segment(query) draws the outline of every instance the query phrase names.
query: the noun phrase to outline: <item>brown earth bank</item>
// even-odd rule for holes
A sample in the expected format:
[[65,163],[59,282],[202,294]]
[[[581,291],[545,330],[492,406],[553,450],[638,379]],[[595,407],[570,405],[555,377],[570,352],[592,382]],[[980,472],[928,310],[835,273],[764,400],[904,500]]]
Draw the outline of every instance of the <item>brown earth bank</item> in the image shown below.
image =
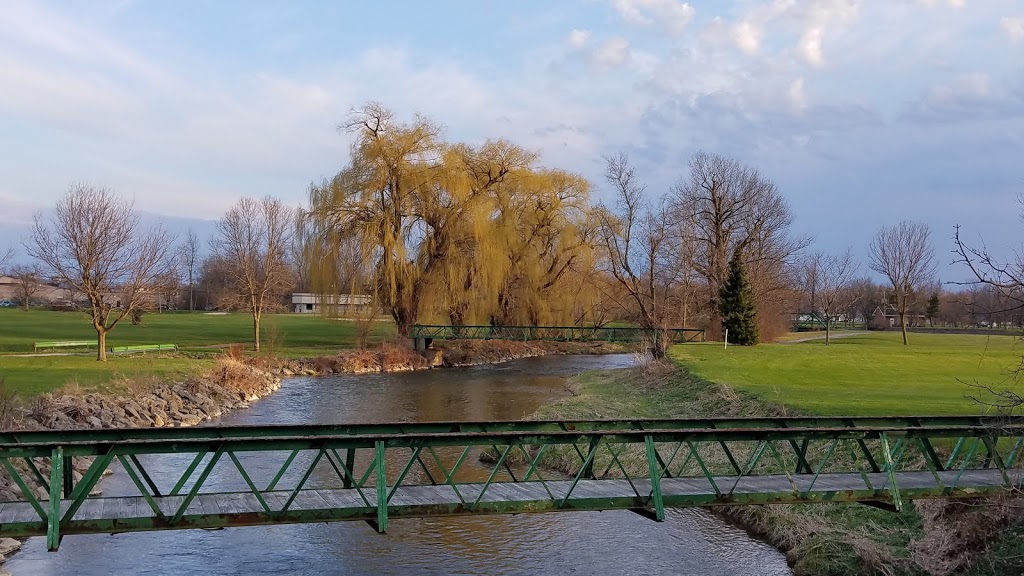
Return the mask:
[[439,367],[462,367],[486,364],[495,364],[523,358],[551,355],[576,355],[622,353],[631,350],[621,344],[602,342],[513,341],[497,340],[451,340],[439,343],[422,354],[402,345],[387,343],[380,346],[363,350],[344,351],[332,356],[278,362],[272,372],[279,376],[306,375],[355,374],[424,370]]

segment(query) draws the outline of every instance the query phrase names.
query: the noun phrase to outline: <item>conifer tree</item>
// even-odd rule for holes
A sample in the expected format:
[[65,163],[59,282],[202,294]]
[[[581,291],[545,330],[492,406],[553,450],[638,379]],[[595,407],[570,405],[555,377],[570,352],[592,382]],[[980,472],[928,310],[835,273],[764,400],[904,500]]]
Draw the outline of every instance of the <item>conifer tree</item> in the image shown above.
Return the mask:
[[940,300],[938,292],[933,292],[927,304],[926,315],[930,326],[934,325],[934,321],[940,312]]
[[729,263],[728,276],[720,291],[719,298],[719,309],[722,319],[723,329],[727,329],[728,339],[730,343],[742,345],[756,345],[759,338],[755,306],[753,300],[753,293],[742,260],[740,251],[736,249]]

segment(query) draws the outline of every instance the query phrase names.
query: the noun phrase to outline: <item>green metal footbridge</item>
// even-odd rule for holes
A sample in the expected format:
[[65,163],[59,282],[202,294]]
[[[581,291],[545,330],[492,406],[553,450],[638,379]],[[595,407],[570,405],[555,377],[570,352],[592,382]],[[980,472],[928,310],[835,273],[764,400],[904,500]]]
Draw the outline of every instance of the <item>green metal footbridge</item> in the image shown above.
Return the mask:
[[564,326],[507,326],[473,325],[460,326],[444,325],[411,325],[409,336],[413,341],[416,349],[422,351],[429,347],[433,339],[447,340],[456,339],[509,340],[528,341],[532,340],[602,342],[640,342],[653,339],[656,333],[666,335],[672,343],[680,343],[704,341],[705,333],[704,329],[675,328],[660,330],[632,327]]
[[[785,418],[682,420],[456,422],[322,426],[220,427],[0,432],[0,462],[21,491],[22,500],[0,504],[0,536],[46,536],[48,548],[56,551],[63,535],[358,520],[384,532],[392,520],[415,517],[625,509],[663,521],[666,507],[836,502],[861,503],[899,511],[911,498],[976,498],[1022,487],[1019,455],[1024,447],[1024,421],[974,417],[932,417],[928,418]],[[93,496],[98,481],[108,467],[131,478],[134,495]],[[81,477],[71,472],[76,461],[88,468]]]

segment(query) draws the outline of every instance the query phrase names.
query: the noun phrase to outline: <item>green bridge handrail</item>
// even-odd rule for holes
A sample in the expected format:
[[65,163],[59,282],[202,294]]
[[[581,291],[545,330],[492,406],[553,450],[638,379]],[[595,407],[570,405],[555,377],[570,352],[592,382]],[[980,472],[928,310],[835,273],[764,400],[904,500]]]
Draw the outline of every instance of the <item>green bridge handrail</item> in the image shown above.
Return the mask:
[[498,432],[505,431],[534,432],[588,430],[618,430],[772,428],[787,429],[865,427],[898,428],[968,426],[997,428],[1024,421],[1000,416],[958,416],[861,416],[807,417],[803,416],[660,419],[650,418],[616,419],[516,420],[399,422],[325,425],[303,425],[285,424],[263,425],[144,428],[112,428],[69,430],[34,430],[0,431],[0,444],[62,444],[70,442],[93,442],[119,440],[141,440],[203,438],[211,439],[244,437],[403,434],[431,432]]
[[[46,535],[49,549],[56,549],[63,534],[94,533],[365,519],[384,532],[390,518],[576,510],[631,509],[663,519],[665,507],[811,502],[865,502],[901,508],[908,498],[977,497],[1021,486],[1024,476],[1017,467],[1024,444],[1024,421],[984,417],[936,417],[928,418],[799,418],[394,424],[3,432],[0,436],[0,462],[20,488],[25,501],[0,504],[0,536]],[[140,493],[136,498],[89,498],[106,468],[117,461]],[[555,455],[560,463],[576,461],[575,473],[565,477],[544,467],[544,454]],[[209,480],[214,470],[226,470],[241,480],[233,487]],[[70,473],[75,457],[93,459],[78,483]],[[252,453],[264,453],[261,467],[251,465]],[[152,472],[174,466],[177,470],[166,478]],[[165,455],[189,455],[187,459],[164,460]],[[50,498],[38,499],[36,489],[41,487]],[[466,464],[486,460],[483,470]],[[280,457],[268,470],[267,459]]]
[[704,341],[705,333],[704,329],[682,328],[655,329],[632,327],[568,326],[513,326],[467,325],[460,326],[446,325],[425,325],[417,324],[410,327],[409,338],[450,339],[491,339],[524,340],[585,341],[637,342],[656,333],[667,333],[674,343],[685,342]]

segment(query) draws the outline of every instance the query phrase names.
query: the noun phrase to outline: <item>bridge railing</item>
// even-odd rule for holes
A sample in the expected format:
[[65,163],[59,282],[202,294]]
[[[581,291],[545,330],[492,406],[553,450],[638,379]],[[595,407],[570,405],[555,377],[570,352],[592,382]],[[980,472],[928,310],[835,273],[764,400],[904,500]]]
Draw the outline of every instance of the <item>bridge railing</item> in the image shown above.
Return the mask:
[[[757,420],[736,420],[733,427],[691,427],[696,421],[632,421],[628,426],[598,421],[571,423],[502,423],[508,429],[448,431],[413,428],[380,432],[368,428],[290,427],[6,433],[0,444],[0,462],[20,488],[25,501],[0,506],[0,533],[11,536],[47,535],[49,548],[56,549],[62,534],[367,519],[383,532],[392,518],[438,515],[610,509],[644,510],[660,521],[667,506],[763,504],[774,502],[872,502],[900,508],[907,498],[980,496],[1020,485],[1019,455],[1024,445],[1024,424],[985,422],[967,418],[918,421],[915,425],[836,425],[836,420],[760,427]],[[134,497],[90,498],[105,469],[119,466],[138,491]],[[92,459],[80,482],[69,472],[74,458]]]
[[659,330],[631,327],[563,326],[495,326],[469,325],[463,326],[441,325],[416,325],[410,326],[410,338],[443,339],[479,339],[571,341],[639,342],[652,339],[659,333],[667,335],[671,342],[677,343],[704,341],[704,329],[676,328]]

